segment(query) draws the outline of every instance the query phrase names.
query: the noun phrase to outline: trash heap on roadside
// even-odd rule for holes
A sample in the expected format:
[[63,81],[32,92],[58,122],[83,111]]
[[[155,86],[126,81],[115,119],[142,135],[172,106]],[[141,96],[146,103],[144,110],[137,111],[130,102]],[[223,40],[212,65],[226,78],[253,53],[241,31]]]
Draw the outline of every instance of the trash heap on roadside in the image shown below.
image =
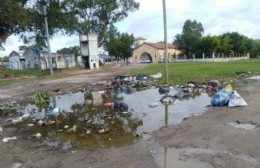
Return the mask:
[[[162,78],[161,72],[153,75],[137,74],[133,76],[127,75],[116,76],[113,81],[104,84],[105,91],[91,92],[90,99],[84,96],[86,105],[75,104],[76,113],[65,112],[54,106],[54,103],[47,92],[40,92],[36,94],[34,104],[39,107],[40,107],[38,111],[34,109],[30,114],[24,114],[14,118],[14,114],[10,115],[10,111],[16,112],[15,104],[0,105],[0,112],[1,116],[13,117],[5,121],[11,123],[9,124],[17,125],[21,134],[27,134],[29,138],[43,139],[63,133],[69,138],[74,137],[75,133],[83,137],[94,138],[96,137],[92,135],[101,135],[105,141],[112,141],[110,135],[117,135],[119,139],[121,135],[129,136],[131,140],[136,136],[134,133],[139,125],[142,125],[142,119],[131,119],[131,108],[128,112],[128,104],[122,100],[124,100],[123,94],[131,94],[135,92],[135,90],[156,86],[160,95],[162,95],[159,101],[150,103],[148,106],[152,108],[158,106],[160,102],[164,105],[174,104],[176,100],[183,100],[196,97],[203,93],[207,93],[212,96],[211,103],[214,106],[221,106],[228,105],[229,107],[242,106],[247,106],[247,104],[243,98],[239,95],[237,91],[232,88],[231,84],[226,84],[223,88],[218,80],[212,80],[205,84],[198,84],[194,82],[188,82],[187,84],[180,86],[176,86],[177,90],[175,94],[169,95],[170,92],[173,87],[165,86],[157,86],[155,80]],[[17,140],[17,137],[6,137],[1,141],[5,143],[12,140]],[[36,118],[31,113],[39,113],[44,112],[44,117],[40,118]],[[102,103],[94,106],[94,101],[100,102]],[[1,136],[4,128],[0,127],[0,134]],[[98,100],[102,98],[102,102]],[[57,130],[55,132],[51,130]]]
[[[207,92],[210,96],[212,94],[211,105],[216,106],[223,106],[227,105],[229,107],[238,107],[247,106],[247,104],[245,100],[241,97],[237,91],[233,89],[231,84],[227,84],[222,87],[221,83],[217,80],[212,80],[207,83],[209,84],[197,84],[194,82],[189,82],[185,85],[180,86],[176,93],[172,96],[173,95],[169,95],[170,88],[165,86],[160,86],[158,90],[159,94],[164,94],[164,95],[160,100],[162,104],[171,104],[175,102],[177,100],[189,99],[191,97],[195,97],[199,95],[203,92]],[[155,106],[151,104],[150,107],[155,107]]]
[[227,84],[225,87],[218,91],[216,93],[212,98],[211,100],[211,104],[214,106],[221,106],[228,105],[228,107],[245,106],[247,106],[247,104],[243,98],[239,95],[237,91],[232,88],[231,84]]

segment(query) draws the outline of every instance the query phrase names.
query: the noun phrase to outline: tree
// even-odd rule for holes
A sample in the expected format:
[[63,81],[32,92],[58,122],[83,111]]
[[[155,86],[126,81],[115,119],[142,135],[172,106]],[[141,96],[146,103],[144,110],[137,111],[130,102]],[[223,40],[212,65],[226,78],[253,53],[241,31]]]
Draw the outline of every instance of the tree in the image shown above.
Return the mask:
[[247,37],[240,34],[236,32],[233,32],[229,33],[225,33],[222,35],[225,39],[225,37],[229,38],[229,43],[231,47],[232,45],[231,49],[232,51],[237,53],[244,54],[250,51],[252,47],[253,41],[248,38]]
[[0,57],[0,62],[9,62],[9,57],[7,56],[3,56],[5,57]]
[[75,13],[75,17],[77,21],[77,32],[81,34],[95,33],[98,35],[98,39],[99,45],[101,45],[104,39],[106,30],[108,26],[113,24],[124,19],[126,17],[127,17],[129,12],[133,12],[139,8],[139,3],[135,2],[135,0],[105,0],[107,1],[101,0],[64,0],[63,3],[63,8],[67,11],[74,11]]
[[94,33],[98,34],[99,44],[102,44],[103,39],[108,25],[109,25],[122,20],[127,17],[129,12],[132,12],[138,9],[139,5],[135,0],[62,0],[37,0],[32,4],[26,5],[27,0],[6,0],[1,4],[0,11],[0,45],[4,42],[9,35],[14,34],[20,34],[22,38],[27,45],[33,45],[37,48],[42,47],[46,47],[44,20],[45,15],[42,8],[47,7],[47,12],[49,31],[50,37],[59,32],[69,34],[73,34],[77,33],[82,34]]
[[226,54],[231,54],[235,51],[232,50],[232,45],[230,43],[230,38],[228,36],[224,36],[222,35],[218,37],[220,38],[219,39],[218,43],[216,47],[216,52]]
[[177,34],[175,37],[174,43],[182,50],[183,50],[186,55],[190,56],[197,51],[199,40],[201,38],[204,31],[203,26],[201,23],[196,21],[197,20],[192,21],[190,20],[186,20],[182,29],[182,34]]
[[250,57],[257,58],[255,57],[260,57],[260,40],[253,40],[252,43],[253,41],[252,49],[250,51]]
[[0,12],[0,46],[6,40],[8,36],[14,33],[18,34],[28,29],[28,25],[30,22],[29,11],[25,6],[25,5],[28,0],[3,0],[5,1],[1,1]]
[[110,26],[110,28],[108,34],[105,39],[104,47],[105,47],[109,54],[109,55],[114,56],[117,60],[122,59],[123,59],[127,62],[126,60],[133,55],[133,48],[134,36],[126,33],[119,33],[115,27],[114,26]]
[[210,35],[200,38],[198,46],[198,53],[196,54],[201,54],[205,53],[206,55],[207,56],[212,55],[213,52],[216,52],[218,44],[220,44],[220,38],[217,36],[208,36]]
[[127,59],[132,56],[133,52],[133,48],[134,36],[132,35],[130,35],[126,33],[122,33],[120,36],[119,40],[119,44],[120,44],[118,49],[121,54],[121,58],[125,60],[123,61],[127,61],[125,62],[128,63]]
[[108,52],[110,56],[115,56],[116,60],[119,60],[120,58],[120,56],[117,49],[119,45],[119,41],[118,41],[120,34],[117,30],[113,25],[111,25],[106,37],[105,38],[104,46]]

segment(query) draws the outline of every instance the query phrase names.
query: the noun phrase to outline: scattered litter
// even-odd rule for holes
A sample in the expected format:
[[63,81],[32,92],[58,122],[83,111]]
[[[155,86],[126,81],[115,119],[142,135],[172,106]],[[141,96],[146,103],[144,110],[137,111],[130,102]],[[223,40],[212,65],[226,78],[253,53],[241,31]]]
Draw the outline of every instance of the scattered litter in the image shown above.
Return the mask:
[[195,117],[204,115],[201,113],[197,113],[193,115]]
[[48,146],[51,147],[57,148],[59,146],[59,142],[55,142],[47,141],[45,140],[43,143]]
[[64,129],[68,129],[69,127],[69,125],[65,125],[64,128]]
[[158,74],[150,75],[150,77],[154,79],[158,79],[162,77],[162,73],[156,73]]
[[125,85],[127,86],[123,87],[124,92],[127,94],[132,94],[134,91],[132,86],[130,85]]
[[192,88],[195,87],[195,84],[192,83],[188,83],[187,86],[188,87]]
[[236,92],[238,91],[234,91],[231,96],[230,101],[229,99],[228,106],[230,107],[232,107],[241,106],[239,107],[243,106],[247,106],[247,104],[243,98]]
[[86,134],[90,134],[91,132],[91,130],[87,130],[86,133]]
[[28,119],[30,116],[29,114],[25,114],[22,116],[22,120]]
[[77,126],[76,125],[72,125],[74,126],[67,131],[72,132],[76,133],[77,129]]
[[117,81],[124,82],[122,83],[130,81],[130,76],[116,76],[115,79]]
[[114,102],[108,102],[104,103],[104,106],[109,107],[114,106]]
[[31,127],[32,127],[36,124],[31,123],[26,126]]
[[227,124],[235,128],[248,130],[252,130],[256,128],[256,125],[251,124],[247,123],[242,123],[232,122],[228,122]]
[[5,143],[9,142],[11,140],[17,140],[17,137],[13,136],[14,137],[9,137],[3,138],[2,142],[3,141]]
[[178,91],[174,96],[174,98],[179,99],[181,99],[188,96],[189,94],[188,93],[184,93],[182,90],[178,90]]
[[227,86],[219,91],[212,97],[211,104],[215,106],[222,106],[228,104],[229,101],[232,93],[233,92],[233,88],[232,88],[231,84],[228,84]]
[[97,131],[100,133],[100,134],[105,132],[105,130],[103,129],[101,129]]
[[174,97],[169,95],[164,95],[166,96],[163,96],[160,100],[162,104],[172,104],[174,101]]
[[159,103],[155,102],[151,103],[150,102],[149,107],[153,108],[151,107],[155,107],[159,105]]
[[42,137],[42,134],[40,133],[36,133],[35,136],[38,140],[39,139]]
[[128,105],[126,103],[122,102],[116,102],[118,101],[114,102],[114,109],[117,109],[122,111],[126,110],[127,112],[128,108]]
[[217,80],[213,80],[209,81],[208,85],[214,88],[216,87],[220,87],[220,82]]
[[248,79],[256,80],[260,80],[260,76],[253,76]]
[[160,86],[158,90],[159,94],[168,94],[170,90],[170,88],[162,86]]
[[44,123],[44,121],[40,120],[38,121],[38,125],[43,125]]
[[46,113],[47,116],[58,116],[59,114],[59,108],[55,108],[51,110]]
[[142,80],[147,80],[147,78],[148,78],[146,74],[137,74],[135,78],[137,80],[144,81]]
[[16,124],[22,122],[23,118],[21,117],[16,117],[18,118],[13,118],[12,120],[12,124]]

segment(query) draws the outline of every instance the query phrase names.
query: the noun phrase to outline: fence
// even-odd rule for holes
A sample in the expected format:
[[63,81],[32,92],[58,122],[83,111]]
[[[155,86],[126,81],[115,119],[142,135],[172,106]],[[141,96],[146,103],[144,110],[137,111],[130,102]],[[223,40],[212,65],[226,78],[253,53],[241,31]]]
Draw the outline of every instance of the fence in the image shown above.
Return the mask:
[[196,58],[195,54],[194,56],[193,54],[193,58],[189,59],[186,58],[186,56],[184,56],[181,58],[178,56],[174,57],[176,58],[169,61],[171,62],[224,62],[231,61],[242,60],[246,60],[250,58],[250,54],[248,53],[245,55],[229,56],[231,55],[227,56],[223,55],[224,54],[218,55],[220,54],[216,55],[215,54],[214,52],[211,57],[205,57],[205,54],[202,55],[202,58]]

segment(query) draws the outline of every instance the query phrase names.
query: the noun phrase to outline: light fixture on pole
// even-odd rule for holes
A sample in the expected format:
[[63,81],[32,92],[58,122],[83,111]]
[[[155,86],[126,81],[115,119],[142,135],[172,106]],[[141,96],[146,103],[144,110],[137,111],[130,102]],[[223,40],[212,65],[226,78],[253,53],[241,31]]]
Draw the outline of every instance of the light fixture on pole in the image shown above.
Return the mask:
[[165,0],[163,0],[163,13],[164,29],[164,48],[165,46],[164,57],[165,65],[164,70],[165,80],[165,84],[168,84],[168,51],[167,36],[167,24],[166,9],[166,5]]
[[49,38],[48,23],[47,17],[46,6],[43,7],[44,11],[45,22],[46,34],[46,35],[48,47],[48,60],[50,72],[51,75],[53,75],[53,67],[52,62],[51,51]]

